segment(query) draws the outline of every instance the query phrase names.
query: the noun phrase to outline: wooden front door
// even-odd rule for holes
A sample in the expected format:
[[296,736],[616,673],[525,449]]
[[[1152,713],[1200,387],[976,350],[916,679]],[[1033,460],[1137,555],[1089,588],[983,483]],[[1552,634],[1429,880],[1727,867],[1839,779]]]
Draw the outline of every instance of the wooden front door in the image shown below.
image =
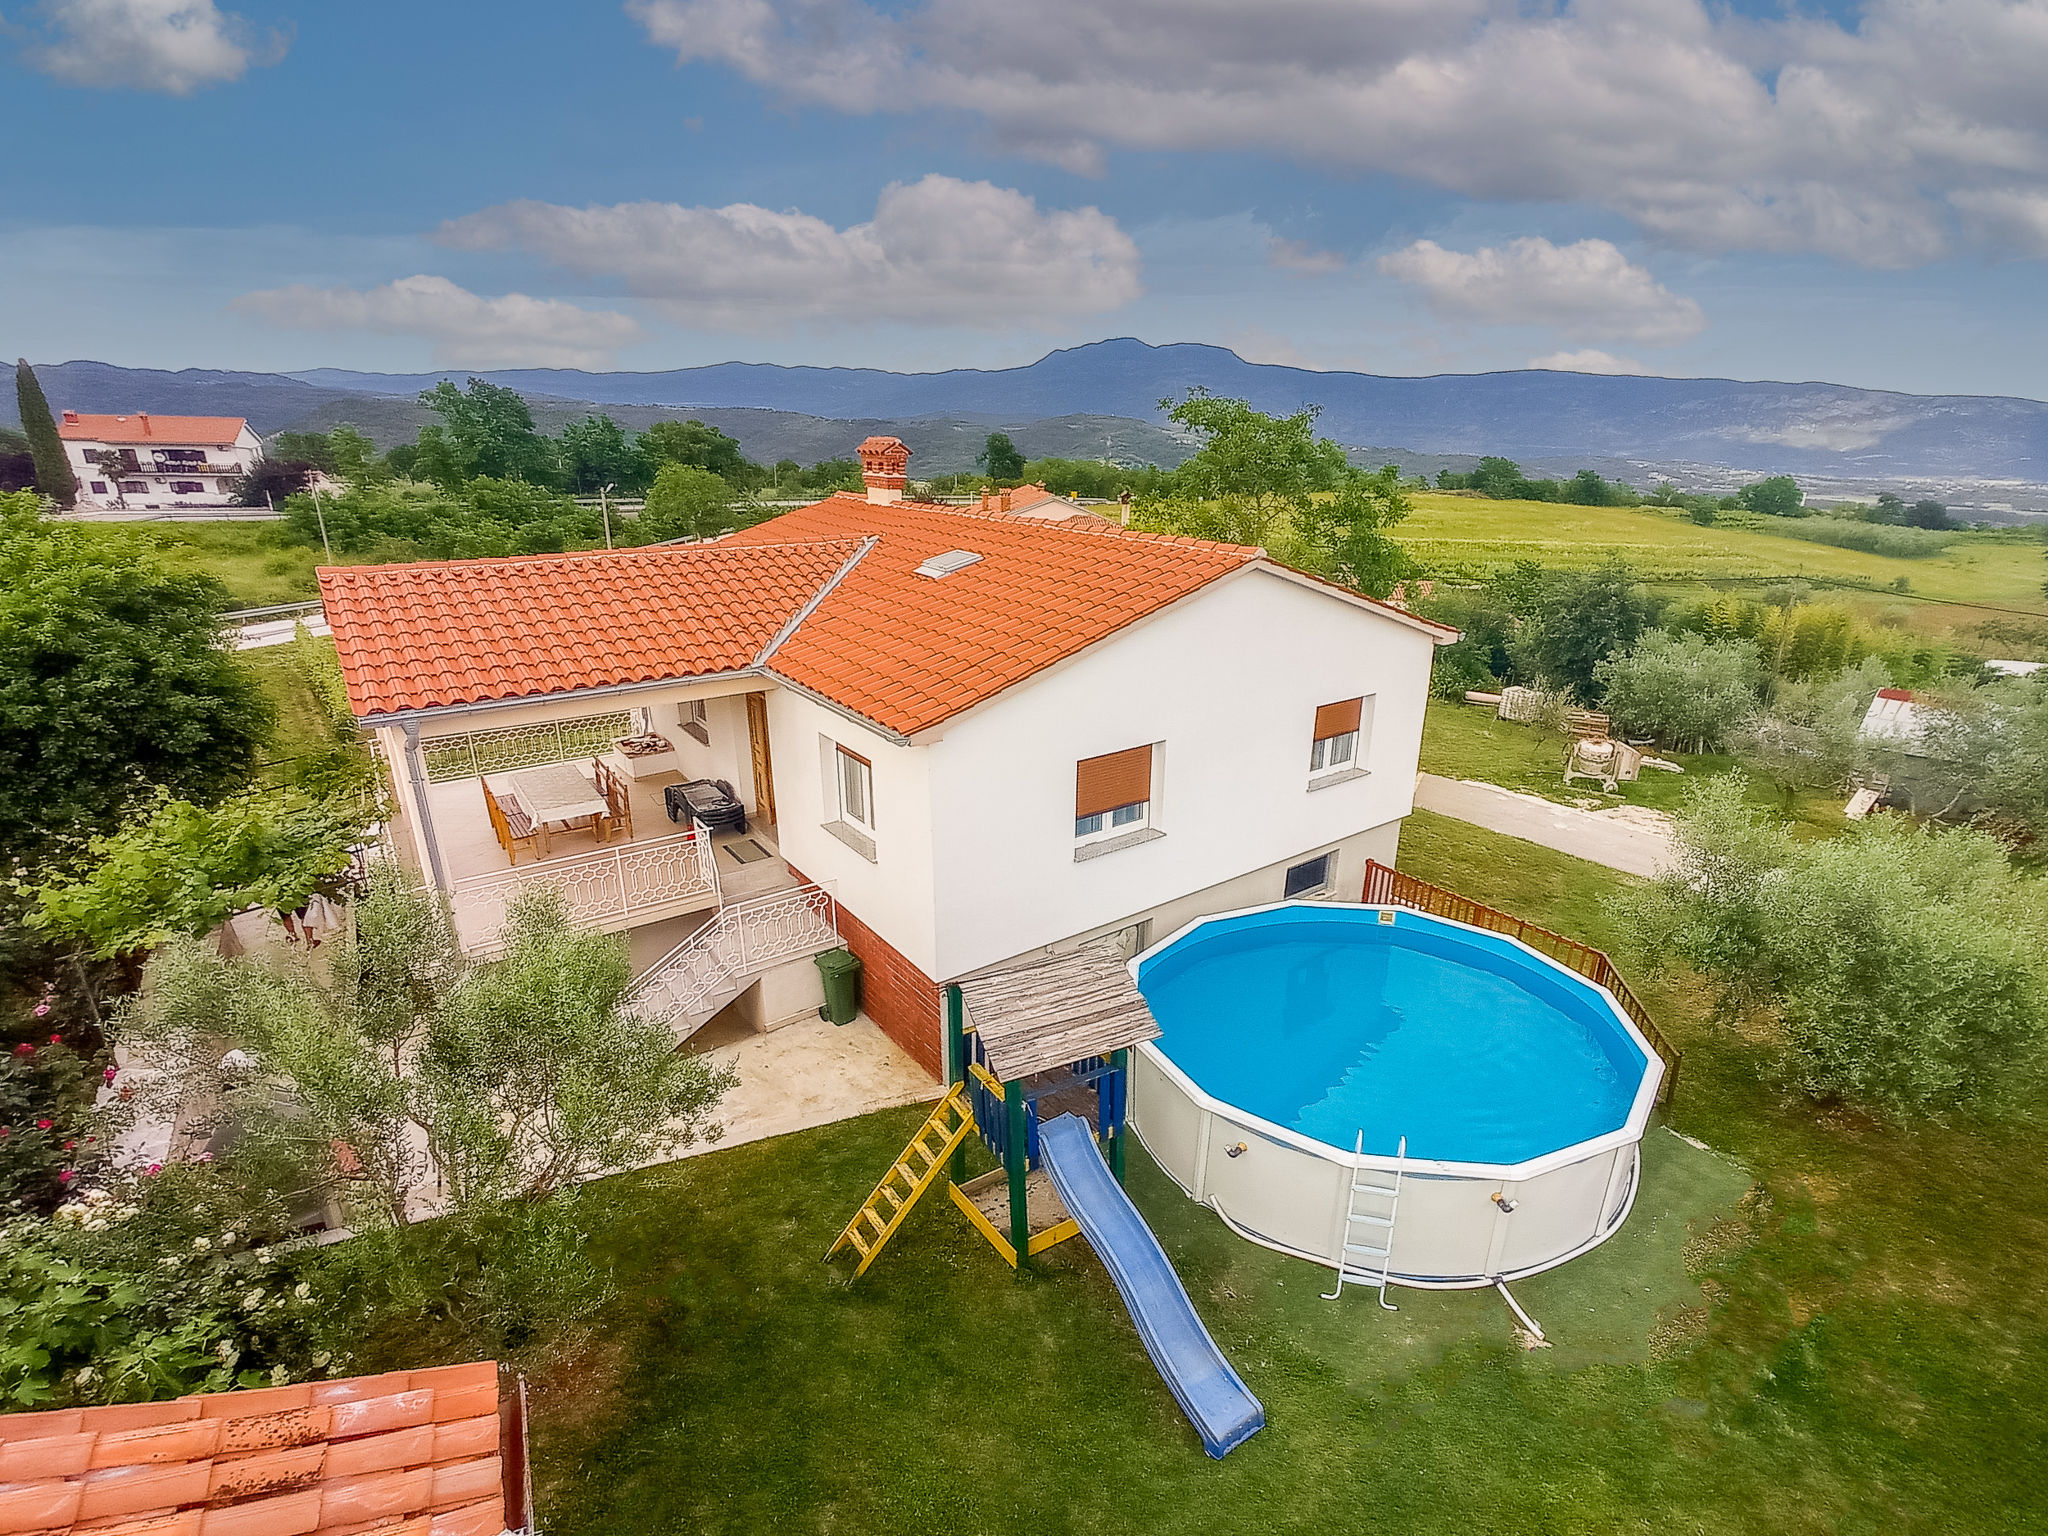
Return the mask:
[[777,820],[775,805],[765,694],[751,693],[745,695],[756,803],[755,819],[773,826]]

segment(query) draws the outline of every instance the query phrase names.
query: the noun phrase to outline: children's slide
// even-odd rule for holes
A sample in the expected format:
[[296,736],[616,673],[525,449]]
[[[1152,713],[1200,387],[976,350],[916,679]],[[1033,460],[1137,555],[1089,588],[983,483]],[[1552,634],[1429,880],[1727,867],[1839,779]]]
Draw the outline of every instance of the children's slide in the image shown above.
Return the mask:
[[1088,1123],[1069,1113],[1040,1125],[1039,1142],[1042,1161],[1063,1203],[1109,1271],[1150,1356],[1212,1458],[1220,1458],[1264,1426],[1265,1412],[1212,1340],[1156,1238],[1105,1164]]

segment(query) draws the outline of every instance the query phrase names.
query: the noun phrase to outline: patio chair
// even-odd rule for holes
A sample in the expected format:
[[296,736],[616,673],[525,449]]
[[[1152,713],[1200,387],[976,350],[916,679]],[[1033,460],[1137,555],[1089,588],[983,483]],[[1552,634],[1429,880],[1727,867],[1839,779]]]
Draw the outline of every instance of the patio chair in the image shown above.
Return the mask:
[[546,852],[544,831],[536,825],[514,796],[501,796],[492,791],[487,781],[481,781],[494,833],[511,863],[516,866],[519,848],[523,845],[531,852],[536,851],[544,859]]
[[622,832],[629,841],[633,835],[630,789],[630,781],[599,758],[593,758],[595,785],[608,806],[600,834],[600,842]]

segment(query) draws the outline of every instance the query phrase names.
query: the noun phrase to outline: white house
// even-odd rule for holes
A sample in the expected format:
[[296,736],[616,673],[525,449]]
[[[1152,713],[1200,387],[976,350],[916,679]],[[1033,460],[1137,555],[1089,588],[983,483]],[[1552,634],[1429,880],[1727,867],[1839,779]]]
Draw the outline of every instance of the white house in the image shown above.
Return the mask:
[[[811,954],[840,936],[864,960],[864,1011],[936,1077],[942,1069],[941,988],[1022,958],[1112,934],[1131,952],[1199,914],[1292,896],[1358,897],[1368,857],[1391,863],[1414,784],[1433,648],[1455,632],[1279,565],[1257,549],[903,501],[907,449],[893,438],[860,445],[868,485],[708,544],[321,571],[323,597],[354,707],[395,769],[407,854],[452,900],[465,944],[489,946],[512,893],[538,881],[564,893],[583,922],[631,933],[644,984],[687,1029],[730,1000],[764,1028],[817,1004]],[[663,791],[693,780],[723,780],[750,817],[747,830],[667,819]]]
[[261,439],[242,418],[169,416],[140,412],[130,415],[88,414],[66,410],[58,423],[58,432],[80,487],[80,505],[103,507],[121,505],[138,509],[230,505],[234,481],[264,457]]

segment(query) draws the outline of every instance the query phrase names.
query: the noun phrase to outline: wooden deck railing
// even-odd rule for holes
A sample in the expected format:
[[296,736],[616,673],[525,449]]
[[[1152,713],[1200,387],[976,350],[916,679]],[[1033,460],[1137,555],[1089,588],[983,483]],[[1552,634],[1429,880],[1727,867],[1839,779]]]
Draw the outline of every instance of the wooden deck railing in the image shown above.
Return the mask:
[[1683,1056],[1669,1044],[1645,1008],[1604,952],[1373,860],[1368,859],[1362,899],[1367,906],[1403,906],[1514,937],[1608,990],[1657,1052],[1666,1067],[1655,1101],[1662,1106],[1670,1100]]

